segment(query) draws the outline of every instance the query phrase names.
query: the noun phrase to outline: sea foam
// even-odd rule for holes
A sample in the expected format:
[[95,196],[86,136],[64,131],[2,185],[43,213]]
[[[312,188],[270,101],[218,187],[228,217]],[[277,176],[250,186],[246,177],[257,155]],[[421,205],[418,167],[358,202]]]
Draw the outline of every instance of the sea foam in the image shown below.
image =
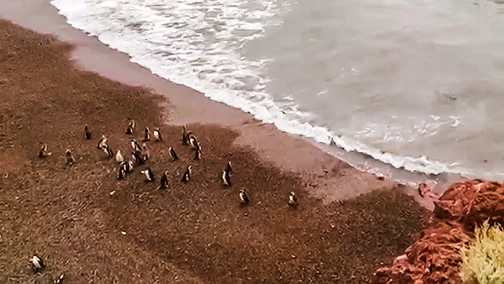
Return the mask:
[[311,138],[318,142],[328,144],[332,141],[347,151],[357,151],[398,168],[403,168],[409,171],[430,174],[439,174],[444,172],[461,174],[470,177],[476,173],[455,163],[447,164],[436,161],[431,161],[426,157],[405,157],[383,152],[358,141],[354,138],[337,135],[325,127],[313,125],[302,120],[315,115],[299,110],[295,102],[287,94],[283,102],[274,101],[266,91],[266,85],[271,78],[265,78],[263,71],[268,62],[275,59],[251,60],[243,57],[239,50],[249,42],[263,36],[267,27],[281,24],[281,15],[286,12],[293,3],[288,1],[258,0],[251,3],[245,0],[177,0],[173,1],[153,0],[121,0],[111,1],[89,0],[53,0],[51,2],[73,27],[86,32],[112,48],[128,54],[133,62],[150,69],[152,73],[177,83],[188,86],[204,93],[207,97],[240,109],[251,114],[261,121],[274,124],[279,130]]

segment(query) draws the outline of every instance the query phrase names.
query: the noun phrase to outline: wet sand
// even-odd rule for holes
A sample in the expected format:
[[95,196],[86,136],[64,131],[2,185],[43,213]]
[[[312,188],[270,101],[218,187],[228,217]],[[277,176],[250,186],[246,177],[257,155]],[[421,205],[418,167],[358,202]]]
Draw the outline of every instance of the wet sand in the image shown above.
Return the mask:
[[[61,40],[74,44],[73,49],[50,38],[29,32],[6,22],[1,22],[0,85],[2,94],[0,125],[1,132],[0,175],[2,216],[0,273],[8,283],[24,283],[65,272],[72,283],[104,282],[167,283],[290,283],[294,282],[345,283],[364,281],[382,263],[388,264],[413,241],[411,235],[423,227],[430,214],[395,184],[361,172],[328,155],[304,140],[278,131],[271,125],[263,124],[238,110],[205,98],[202,94],[153,75],[146,69],[129,62],[126,55],[107,48],[95,39],[69,27],[47,1],[1,1],[0,16],[41,33],[54,34]],[[115,180],[117,165],[95,147],[99,136],[106,134],[112,148],[128,152],[130,137],[124,134],[128,116],[135,118],[141,127],[160,127],[167,138],[163,143],[149,143],[154,158],[148,162],[158,177],[164,169],[170,172],[170,190],[156,191],[157,184],[145,184],[138,169],[124,181]],[[192,161],[192,151],[180,144],[181,124],[188,124],[202,143],[205,157],[200,161]],[[30,274],[27,259],[35,250],[47,258],[48,269],[40,275]],[[237,167],[232,188],[222,188],[218,177],[228,159]],[[293,211],[286,205],[287,193],[296,190],[302,203]],[[47,142],[53,155],[42,160],[36,158],[39,141]],[[187,184],[179,183],[183,169],[190,164],[194,167],[194,180]],[[241,188],[248,191],[252,201],[246,208],[239,207],[238,192]],[[64,150],[72,149],[77,158],[76,166],[64,167]],[[86,123],[90,124],[94,137],[92,141],[83,140],[82,126]],[[172,145],[182,157],[181,161],[171,162],[166,151]]]

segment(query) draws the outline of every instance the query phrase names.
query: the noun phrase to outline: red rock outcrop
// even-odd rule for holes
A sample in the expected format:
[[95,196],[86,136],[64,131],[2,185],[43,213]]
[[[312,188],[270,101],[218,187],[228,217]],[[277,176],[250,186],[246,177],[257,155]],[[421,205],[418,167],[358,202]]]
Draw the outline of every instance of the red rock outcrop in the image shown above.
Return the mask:
[[480,225],[489,218],[490,223],[499,223],[504,226],[504,184],[476,179],[451,185],[435,204],[434,215],[434,221],[431,226],[420,233],[420,238],[412,245],[406,249],[405,254],[396,258],[391,267],[380,268],[375,272],[371,281],[372,284],[391,284],[396,283],[404,284],[411,283],[415,284],[426,283],[461,283],[459,272],[459,266],[461,261],[460,249],[469,243],[476,225]]

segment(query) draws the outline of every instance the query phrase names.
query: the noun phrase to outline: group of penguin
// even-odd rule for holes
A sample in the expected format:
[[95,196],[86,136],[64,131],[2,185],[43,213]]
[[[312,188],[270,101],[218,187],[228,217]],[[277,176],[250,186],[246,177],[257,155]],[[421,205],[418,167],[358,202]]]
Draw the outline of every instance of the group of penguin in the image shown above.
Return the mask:
[[[126,175],[133,171],[133,166],[145,164],[150,157],[150,153],[145,142],[149,141],[151,137],[150,129],[146,127],[142,146],[133,138],[130,144],[132,149],[131,154],[131,159],[126,161],[119,149],[115,154],[107,143],[107,138],[103,134],[98,143],[97,148],[105,152],[110,159],[115,156],[115,160],[120,164],[118,171],[117,179],[124,179]],[[197,139],[184,124],[182,134],[182,144],[190,146],[194,151],[194,160],[202,159],[202,149]],[[233,173],[231,160],[229,161],[222,173],[221,177],[223,185],[227,186],[231,186],[231,177]],[[41,271],[45,266],[43,260],[35,254],[31,259],[32,267],[35,272]],[[147,182],[153,182],[155,179],[152,168],[148,167],[144,170],[139,172],[145,176]],[[164,171],[161,177],[158,189],[166,189],[168,186],[168,171]],[[38,155],[41,159],[52,154],[48,151],[48,147],[46,143],[40,142],[41,146]],[[299,204],[295,192],[290,192],[288,198],[288,205],[294,208]],[[189,182],[192,174],[192,167],[190,164],[186,169],[181,180],[183,182]],[[243,189],[239,191],[239,197],[242,205],[246,205],[251,201]],[[66,164],[70,166],[75,163],[75,158],[68,148],[65,153],[66,159]],[[133,135],[136,125],[135,120],[131,119],[126,129],[126,134]],[[163,138],[159,129],[157,127],[152,133],[155,142],[161,142]],[[84,138],[91,141],[92,135],[87,124],[84,127]],[[169,147],[169,154],[174,161],[179,159],[178,155],[172,147]],[[62,283],[64,276],[62,273],[55,283]]]

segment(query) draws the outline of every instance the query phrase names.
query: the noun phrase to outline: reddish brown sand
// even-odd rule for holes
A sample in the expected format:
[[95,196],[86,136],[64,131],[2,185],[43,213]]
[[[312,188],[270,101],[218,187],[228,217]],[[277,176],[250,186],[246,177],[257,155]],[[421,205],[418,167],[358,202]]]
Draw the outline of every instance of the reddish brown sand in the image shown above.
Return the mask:
[[[396,187],[383,188],[344,202],[331,202],[327,204],[310,196],[304,189],[309,180],[286,167],[280,168],[269,159],[259,158],[255,149],[232,143],[239,134],[232,129],[215,125],[189,124],[201,142],[205,157],[200,161],[193,161],[191,151],[180,143],[181,130],[180,126],[164,125],[163,110],[159,105],[169,105],[164,98],[142,89],[123,85],[93,73],[77,70],[65,55],[71,50],[69,45],[59,43],[50,37],[39,35],[4,21],[0,21],[0,207],[0,283],[45,283],[63,272],[70,283],[363,283],[381,264],[388,264],[413,242],[411,235],[424,227],[429,212]],[[156,190],[157,184],[146,184],[139,167],[123,181],[116,181],[117,164],[96,148],[99,135],[106,134],[112,148],[128,152],[130,137],[124,134],[128,116],[138,120],[136,139],[141,137],[140,128],[160,126],[166,139],[161,143],[148,142],[154,157],[147,163],[154,170],[158,181],[162,170],[170,171],[170,189],[163,191]],[[360,176],[342,162],[338,162],[324,173],[337,181],[345,178],[345,172],[352,173],[352,179],[358,180]],[[233,161],[235,172],[232,188],[223,188],[218,177],[229,159]],[[45,258],[48,266],[41,274],[31,274],[28,258],[35,252]],[[286,202],[289,191],[297,191],[301,205],[296,209],[287,208]],[[36,158],[40,140],[48,143],[52,155],[44,159]],[[194,177],[187,185],[179,181],[186,165],[193,165]],[[252,202],[244,208],[239,205],[238,192],[245,188]],[[76,165],[64,166],[64,152],[69,148],[77,158]],[[92,141],[83,140],[82,126],[89,123],[94,136]],[[181,161],[171,162],[167,152],[169,146],[175,147],[181,157]],[[327,192],[345,185],[325,182]],[[361,179],[370,179],[369,175],[361,174]]]

